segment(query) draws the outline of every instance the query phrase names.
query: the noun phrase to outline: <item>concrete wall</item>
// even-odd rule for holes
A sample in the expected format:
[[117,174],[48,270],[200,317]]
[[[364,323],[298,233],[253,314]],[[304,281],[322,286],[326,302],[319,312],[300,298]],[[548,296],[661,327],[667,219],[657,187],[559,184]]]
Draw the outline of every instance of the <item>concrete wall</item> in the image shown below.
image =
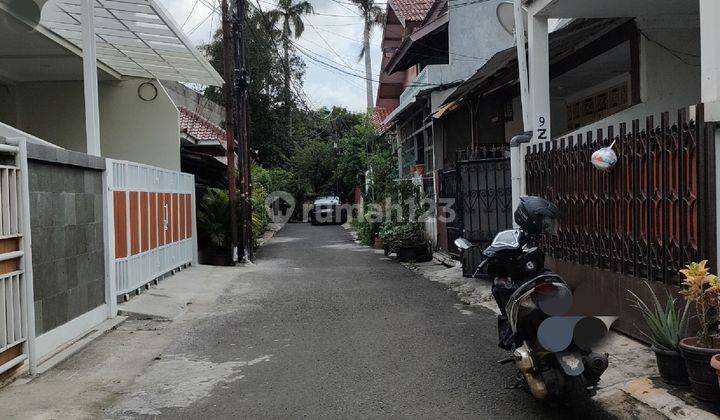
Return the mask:
[[165,88],[170,98],[178,108],[183,107],[199,114],[215,124],[220,126],[224,126],[225,116],[225,109],[216,103],[211,101],[201,94],[178,82],[166,81],[161,82]]
[[[449,64],[428,65],[422,70],[427,79],[422,83],[439,84],[445,84],[465,80],[471,76],[481,67],[497,52],[510,47],[515,44],[513,38],[500,25],[496,16],[496,9],[501,0],[490,0],[486,2],[471,3],[455,7],[451,5],[449,9],[448,39],[449,45]],[[407,77],[406,86],[416,79],[412,68],[406,72]],[[433,100],[431,112],[436,111],[440,103]],[[425,89],[423,86],[412,87],[416,92]],[[409,100],[412,96],[401,101],[401,106]]]
[[445,74],[449,81],[456,80],[463,80],[469,77],[497,52],[510,47],[514,44],[513,37],[505,31],[499,23],[496,14],[497,6],[503,0],[492,0],[485,2],[471,2],[455,7],[451,1],[449,8],[449,63]]
[[[180,170],[179,112],[166,92],[158,82],[153,82],[158,88],[158,98],[149,102],[143,101],[138,95],[138,86],[147,80],[132,79],[120,82],[101,82],[99,91],[100,111],[101,152],[104,157],[134,161],[173,170]],[[11,86],[6,90],[0,88],[0,118],[6,118],[2,122],[67,149],[82,152],[86,152],[83,91],[82,82],[44,82],[22,83]],[[2,100],[13,96],[14,100]]]
[[6,85],[0,84],[0,121],[16,121],[16,113],[15,100],[16,102],[14,91],[10,86]]
[[36,334],[41,334],[66,323],[104,304],[105,300],[105,271],[104,267],[102,170],[104,166],[104,159],[50,147],[28,144],[29,186],[33,263]]

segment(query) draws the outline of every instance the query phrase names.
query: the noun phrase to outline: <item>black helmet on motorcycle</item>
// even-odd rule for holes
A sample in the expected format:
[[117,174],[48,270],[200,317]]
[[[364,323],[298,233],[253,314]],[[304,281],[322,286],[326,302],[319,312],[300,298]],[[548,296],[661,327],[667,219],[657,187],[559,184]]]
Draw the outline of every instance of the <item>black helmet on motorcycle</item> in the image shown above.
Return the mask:
[[514,214],[514,220],[522,230],[530,234],[539,234],[547,230],[553,230],[557,225],[557,220],[560,216],[560,211],[554,204],[542,198],[534,196],[520,197],[520,203]]

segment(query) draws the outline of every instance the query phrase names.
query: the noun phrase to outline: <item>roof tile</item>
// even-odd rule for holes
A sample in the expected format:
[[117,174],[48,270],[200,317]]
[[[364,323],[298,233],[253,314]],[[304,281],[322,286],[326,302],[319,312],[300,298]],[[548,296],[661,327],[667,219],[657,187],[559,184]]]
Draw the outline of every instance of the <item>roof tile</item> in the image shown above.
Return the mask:
[[180,107],[180,126],[181,132],[185,133],[198,140],[202,140],[206,141],[211,140],[217,140],[226,148],[225,130],[198,114],[183,107]]
[[417,22],[423,21],[427,13],[433,4],[435,0],[390,0],[389,3],[399,18],[406,21]]
[[369,119],[371,124],[375,127],[376,134],[383,134],[391,128],[393,124],[384,124],[383,122],[392,111],[391,109],[379,107],[375,107]]

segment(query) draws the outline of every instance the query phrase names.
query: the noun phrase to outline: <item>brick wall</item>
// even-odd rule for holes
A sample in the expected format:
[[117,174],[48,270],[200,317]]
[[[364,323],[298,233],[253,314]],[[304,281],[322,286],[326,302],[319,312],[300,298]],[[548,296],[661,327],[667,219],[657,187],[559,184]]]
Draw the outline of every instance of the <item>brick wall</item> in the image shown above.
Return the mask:
[[36,333],[39,335],[65,323],[105,303],[102,176],[105,163],[103,159],[75,152],[44,146],[28,144],[30,205],[33,262]]

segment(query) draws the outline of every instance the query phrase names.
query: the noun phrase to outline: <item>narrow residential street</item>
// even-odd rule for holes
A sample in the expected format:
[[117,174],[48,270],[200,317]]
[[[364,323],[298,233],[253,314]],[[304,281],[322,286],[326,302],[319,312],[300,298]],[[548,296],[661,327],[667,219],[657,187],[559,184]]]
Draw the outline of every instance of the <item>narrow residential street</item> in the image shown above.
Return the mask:
[[258,267],[242,279],[264,292],[250,301],[241,295],[225,296],[223,306],[251,309],[223,313],[199,326],[192,342],[177,342],[173,352],[206,354],[216,361],[267,359],[242,371],[242,378],[213,391],[211,395],[186,408],[162,410],[169,417],[177,416],[218,418],[239,415],[255,418],[278,417],[429,417],[536,418],[553,416],[520,391],[509,391],[502,389],[513,370],[494,363],[504,356],[495,345],[494,319],[486,314],[462,313],[454,308],[455,299],[440,287],[419,277],[401,265],[383,258],[383,254],[352,243],[349,234],[339,226],[311,226],[307,224],[290,224],[258,254]]
[[[211,281],[203,294],[189,299],[186,309],[175,321],[131,319],[57,367],[29,383],[17,382],[0,392],[0,404],[10,418],[274,418],[281,417],[338,418],[343,417],[466,418],[566,418],[567,411],[539,404],[521,390],[505,390],[505,385],[514,372],[512,367],[495,364],[504,354],[496,346],[495,318],[490,311],[475,312],[458,307],[456,298],[441,285],[421,277],[377,251],[355,244],[343,227],[289,224],[258,252],[256,265],[243,268],[194,268],[178,274],[193,283]],[[589,408],[588,417],[609,418],[600,408]],[[162,298],[161,286],[171,278],[147,293]],[[199,273],[209,278],[192,278]]]

